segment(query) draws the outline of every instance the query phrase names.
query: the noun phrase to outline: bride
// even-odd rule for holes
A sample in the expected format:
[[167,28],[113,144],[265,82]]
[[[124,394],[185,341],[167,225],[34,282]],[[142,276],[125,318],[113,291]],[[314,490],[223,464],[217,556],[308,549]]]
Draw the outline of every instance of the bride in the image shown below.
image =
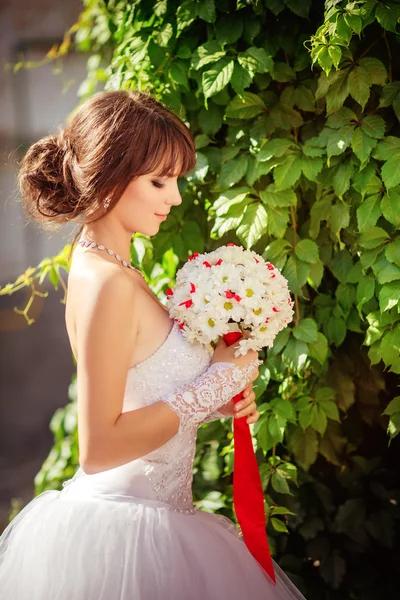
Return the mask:
[[[3,600],[237,600],[287,600],[304,598],[275,562],[276,580],[275,584],[249,552],[238,528],[229,518],[199,510],[192,503],[192,471],[198,426],[222,417],[246,418],[252,424],[259,418],[252,386],[261,363],[255,350],[236,358],[237,344],[228,347],[222,339],[211,356],[200,344],[189,344],[144,280],[141,272],[130,265],[130,245],[133,232],[156,236],[161,223],[182,203],[177,181],[195,167],[196,153],[192,136],[185,124],[164,105],[143,92],[112,91],[99,93],[80,106],[59,134],[41,139],[30,147],[21,166],[19,179],[24,206],[29,216],[47,229],[70,221],[81,224],[72,244],[65,319],[70,344],[77,363],[79,468],[61,491],[48,490],[35,497],[8,525],[0,538],[0,589]],[[233,410],[232,397],[245,389],[241,410]],[[170,219],[183,220],[183,211]]]

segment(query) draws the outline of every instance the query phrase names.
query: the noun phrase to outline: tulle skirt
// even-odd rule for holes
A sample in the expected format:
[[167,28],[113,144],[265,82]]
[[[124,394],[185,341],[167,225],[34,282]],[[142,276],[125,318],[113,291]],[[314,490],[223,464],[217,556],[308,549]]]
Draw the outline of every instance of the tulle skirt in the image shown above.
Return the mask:
[[198,510],[193,515],[171,511],[169,506],[160,502],[127,496],[102,494],[83,497],[74,497],[62,491],[48,490],[34,498],[8,525],[0,538],[0,600],[223,600],[305,600],[303,596],[275,562],[277,581],[275,585],[248,550],[235,524],[228,518]]

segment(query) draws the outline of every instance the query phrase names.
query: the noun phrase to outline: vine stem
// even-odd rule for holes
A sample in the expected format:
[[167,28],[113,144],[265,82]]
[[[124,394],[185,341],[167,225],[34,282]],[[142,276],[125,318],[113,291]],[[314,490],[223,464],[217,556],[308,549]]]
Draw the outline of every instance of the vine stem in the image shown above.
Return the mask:
[[383,35],[388,53],[389,63],[389,82],[392,83],[392,57],[390,47],[387,39],[386,32],[385,30],[383,33]]
[[67,292],[67,287],[59,271],[59,269],[57,269],[57,270],[59,281],[64,291],[64,297],[61,301],[61,303],[66,304]]
[[[368,46],[366,50],[364,50],[358,58],[357,61],[361,59],[364,55],[368,53],[374,45],[378,42],[380,38],[379,37],[375,39],[374,42],[371,43],[370,46]],[[385,36],[385,33],[382,35]]]

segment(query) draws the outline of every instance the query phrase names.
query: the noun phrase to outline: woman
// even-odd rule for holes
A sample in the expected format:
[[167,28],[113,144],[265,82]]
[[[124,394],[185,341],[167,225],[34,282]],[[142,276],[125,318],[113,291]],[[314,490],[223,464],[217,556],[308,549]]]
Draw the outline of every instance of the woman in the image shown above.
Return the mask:
[[303,598],[278,566],[276,586],[247,549],[237,527],[228,518],[195,509],[192,500],[192,470],[197,429],[204,422],[233,414],[231,398],[245,388],[244,408],[236,415],[254,423],[258,418],[252,387],[260,362],[254,350],[235,359],[236,344],[228,348],[221,340],[212,356],[199,344],[189,344],[146,284],[141,273],[130,265],[130,244],[133,231],[154,236],[171,210],[182,202],[176,181],[195,167],[196,155],[192,137],[186,125],[163,105],[144,92],[102,92],[80,106],[63,130],[32,145],[26,154],[20,172],[20,185],[25,207],[29,215],[47,228],[73,220],[81,225],[71,247],[82,236],[72,255],[66,309],[66,327],[77,364],[79,459],[80,467],[60,491],[48,490],[33,499],[7,527],[0,539],[0,597],[9,600],[215,600],[226,597],[235,600]]

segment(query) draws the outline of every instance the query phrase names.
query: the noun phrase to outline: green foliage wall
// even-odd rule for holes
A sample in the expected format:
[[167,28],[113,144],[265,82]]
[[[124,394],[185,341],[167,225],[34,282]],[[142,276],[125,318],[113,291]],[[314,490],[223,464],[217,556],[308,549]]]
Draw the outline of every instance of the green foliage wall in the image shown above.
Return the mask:
[[[150,286],[161,297],[190,252],[211,250],[229,241],[254,249],[276,265],[287,279],[295,301],[295,317],[292,325],[278,335],[274,347],[266,352],[256,388],[261,417],[252,429],[265,492],[268,532],[275,557],[309,599],[369,599],[393,597],[396,556],[394,544],[399,528],[399,482],[393,450],[399,438],[388,444],[400,430],[400,396],[396,396],[400,369],[400,129],[400,75],[398,67],[400,2],[354,1],[289,0],[119,1],[86,0],[79,22],[74,28],[74,48],[89,54],[87,77],[78,90],[82,100],[101,89],[143,89],[169,105],[190,127],[195,136],[198,160],[195,170],[180,183],[183,199],[153,240],[136,233],[132,246],[132,261],[145,272]],[[200,507],[232,516],[232,430],[230,421],[218,421],[200,428],[193,491]],[[77,464],[75,400],[72,384],[71,405],[54,416],[55,446],[36,480],[37,493],[68,478]],[[59,256],[46,267],[57,285]],[[69,48],[66,43],[57,50],[60,55]]]

